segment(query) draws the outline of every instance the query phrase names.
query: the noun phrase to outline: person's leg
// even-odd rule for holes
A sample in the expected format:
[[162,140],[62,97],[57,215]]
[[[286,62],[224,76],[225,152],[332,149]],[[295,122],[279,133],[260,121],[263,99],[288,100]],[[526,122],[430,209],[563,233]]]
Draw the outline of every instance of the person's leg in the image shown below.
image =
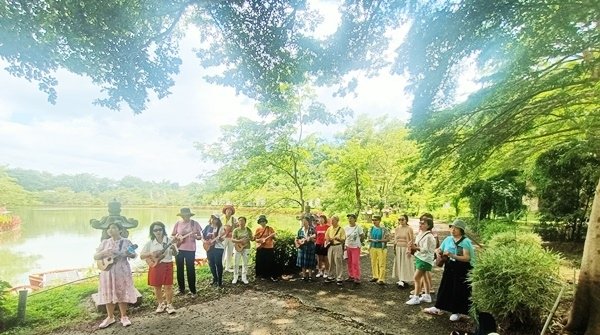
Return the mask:
[[[250,249],[243,249],[240,253],[240,255],[242,259],[242,282],[245,284],[249,283],[248,282],[247,275],[248,269],[249,253]],[[236,263],[237,265],[237,260]]]
[[378,261],[379,274],[378,278],[380,283],[384,283],[386,278],[386,272],[387,254],[387,250],[385,247],[384,249],[380,249]]
[[108,303],[105,305],[107,313],[107,317],[112,319],[114,318],[114,314],[115,304],[111,303]]
[[216,260],[220,260],[222,261],[216,261],[217,283],[219,287],[222,287],[223,283],[223,273],[224,269],[222,260],[223,256],[224,250],[225,249],[215,248],[215,255]]
[[215,255],[215,249],[213,248],[208,251],[207,252],[207,257],[209,265],[209,267],[212,277],[212,285],[216,285],[218,283],[218,279],[216,263],[221,261],[221,259],[218,259]]
[[196,294],[196,284],[195,261],[195,252],[193,251],[185,251],[185,257],[184,255],[185,260],[187,276],[188,284],[190,291],[192,294]]
[[325,272],[325,273],[329,274],[328,275],[327,279],[331,280],[334,276],[335,264],[336,266],[334,259],[334,249],[333,247],[329,247],[327,251],[327,254],[328,266]]
[[240,260],[242,252],[238,252],[236,251],[233,256],[234,257],[233,274],[233,278],[232,282],[233,284],[237,283],[238,278],[239,276],[239,272]]
[[179,293],[183,294],[185,291],[185,287],[184,266],[184,257],[183,252],[179,252],[175,258],[176,260],[176,271],[178,287]]
[[348,248],[348,262],[349,276],[354,279],[356,280],[360,280],[361,275],[360,270],[360,248]]
[[330,267],[329,256],[328,252],[329,248],[327,250],[327,256],[323,256],[323,276],[325,277],[329,276],[329,269]]
[[265,272],[264,271],[264,261],[265,263],[264,254],[264,248],[260,248],[256,250],[255,263],[255,274],[257,278],[265,278],[266,276]]
[[128,303],[123,302],[119,302],[118,304],[121,317],[121,322],[123,326],[127,326],[131,325],[131,322],[128,317],[127,312]]
[[160,285],[156,286],[153,286],[154,293],[155,295],[156,301],[158,305],[159,306],[164,303],[164,301],[162,291],[162,286]]
[[336,246],[335,247],[335,255],[334,259],[336,263],[335,266],[336,274],[336,281],[341,282],[343,279],[343,247],[340,245]]
[[164,285],[164,292],[166,303],[169,305],[171,305],[173,301],[173,289],[172,285]]
[[380,279],[376,276],[378,276],[378,258],[377,249],[375,248],[370,248],[369,250],[371,266],[372,270],[372,277],[371,281]]

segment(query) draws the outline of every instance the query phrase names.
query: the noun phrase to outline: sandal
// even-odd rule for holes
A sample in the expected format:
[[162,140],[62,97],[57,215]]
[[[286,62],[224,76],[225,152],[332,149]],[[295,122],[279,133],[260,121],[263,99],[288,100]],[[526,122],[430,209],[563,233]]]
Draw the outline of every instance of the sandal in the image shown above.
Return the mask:
[[106,328],[116,322],[115,317],[111,318],[108,317],[102,321],[98,327],[98,328],[102,329]]
[[443,313],[442,311],[435,307],[431,307],[423,309],[423,312],[432,315],[442,315]]

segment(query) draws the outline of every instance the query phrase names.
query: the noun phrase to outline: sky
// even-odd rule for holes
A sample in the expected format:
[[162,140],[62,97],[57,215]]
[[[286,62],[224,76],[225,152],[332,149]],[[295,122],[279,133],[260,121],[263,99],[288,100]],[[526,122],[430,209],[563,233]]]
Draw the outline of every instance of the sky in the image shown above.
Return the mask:
[[[104,95],[88,78],[58,70],[58,99],[55,105],[49,103],[45,94],[37,89],[37,84],[10,76],[4,69],[0,71],[0,166],[46,171],[55,174],[73,174],[86,173],[118,180],[125,176],[134,176],[149,181],[170,181],[184,185],[198,180],[198,176],[212,169],[213,165],[202,160],[201,153],[194,148],[194,143],[212,143],[218,139],[221,126],[234,123],[241,116],[257,119],[254,100],[236,94],[233,88],[209,84],[202,79],[203,70],[192,50],[200,44],[197,32],[190,28],[183,42],[181,56],[183,62],[170,95],[160,100],[152,98],[145,111],[137,115],[126,108],[118,112],[93,105],[93,100]],[[349,106],[357,115],[364,114],[374,117],[386,115],[405,120],[409,118],[410,97],[405,93],[406,78],[389,74],[389,70],[385,70],[377,77],[360,79],[355,94],[340,98],[333,98],[329,89],[316,90],[320,100],[333,110]],[[326,19],[318,31],[324,35],[332,33],[339,22],[335,2],[314,2]],[[393,38],[392,51],[401,41],[404,31],[389,32]],[[328,132],[332,128],[316,127],[317,131]],[[0,69],[7,65],[0,61]]]

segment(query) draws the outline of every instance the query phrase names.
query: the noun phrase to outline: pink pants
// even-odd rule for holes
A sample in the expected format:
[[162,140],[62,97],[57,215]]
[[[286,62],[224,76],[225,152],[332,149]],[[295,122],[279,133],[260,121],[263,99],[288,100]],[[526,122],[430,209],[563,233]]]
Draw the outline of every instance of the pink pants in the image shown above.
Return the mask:
[[360,247],[353,248],[351,247],[347,247],[347,264],[349,277],[351,278],[360,280],[361,275],[360,268]]

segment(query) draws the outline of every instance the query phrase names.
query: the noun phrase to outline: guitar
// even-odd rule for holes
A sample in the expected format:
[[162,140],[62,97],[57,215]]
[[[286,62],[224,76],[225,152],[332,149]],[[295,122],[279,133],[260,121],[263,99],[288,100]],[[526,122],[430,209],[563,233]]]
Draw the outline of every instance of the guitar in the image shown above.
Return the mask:
[[[145,257],[145,260],[149,267],[155,267],[166,255],[166,251],[172,246],[177,243],[178,239],[172,238],[170,242],[165,246],[164,246],[162,250],[158,250],[151,253],[149,256]],[[194,232],[191,232],[181,237],[181,239],[183,239],[191,235]]]
[[256,247],[257,249],[262,248],[266,241],[267,240],[272,237],[275,236],[276,233],[274,231],[273,233],[267,236],[268,237],[260,238],[256,239]]
[[[99,270],[104,271],[109,271],[115,261],[116,256],[109,256],[96,260],[96,265]],[[137,244],[133,244],[128,248],[127,252],[132,253],[136,250],[138,246]]]

